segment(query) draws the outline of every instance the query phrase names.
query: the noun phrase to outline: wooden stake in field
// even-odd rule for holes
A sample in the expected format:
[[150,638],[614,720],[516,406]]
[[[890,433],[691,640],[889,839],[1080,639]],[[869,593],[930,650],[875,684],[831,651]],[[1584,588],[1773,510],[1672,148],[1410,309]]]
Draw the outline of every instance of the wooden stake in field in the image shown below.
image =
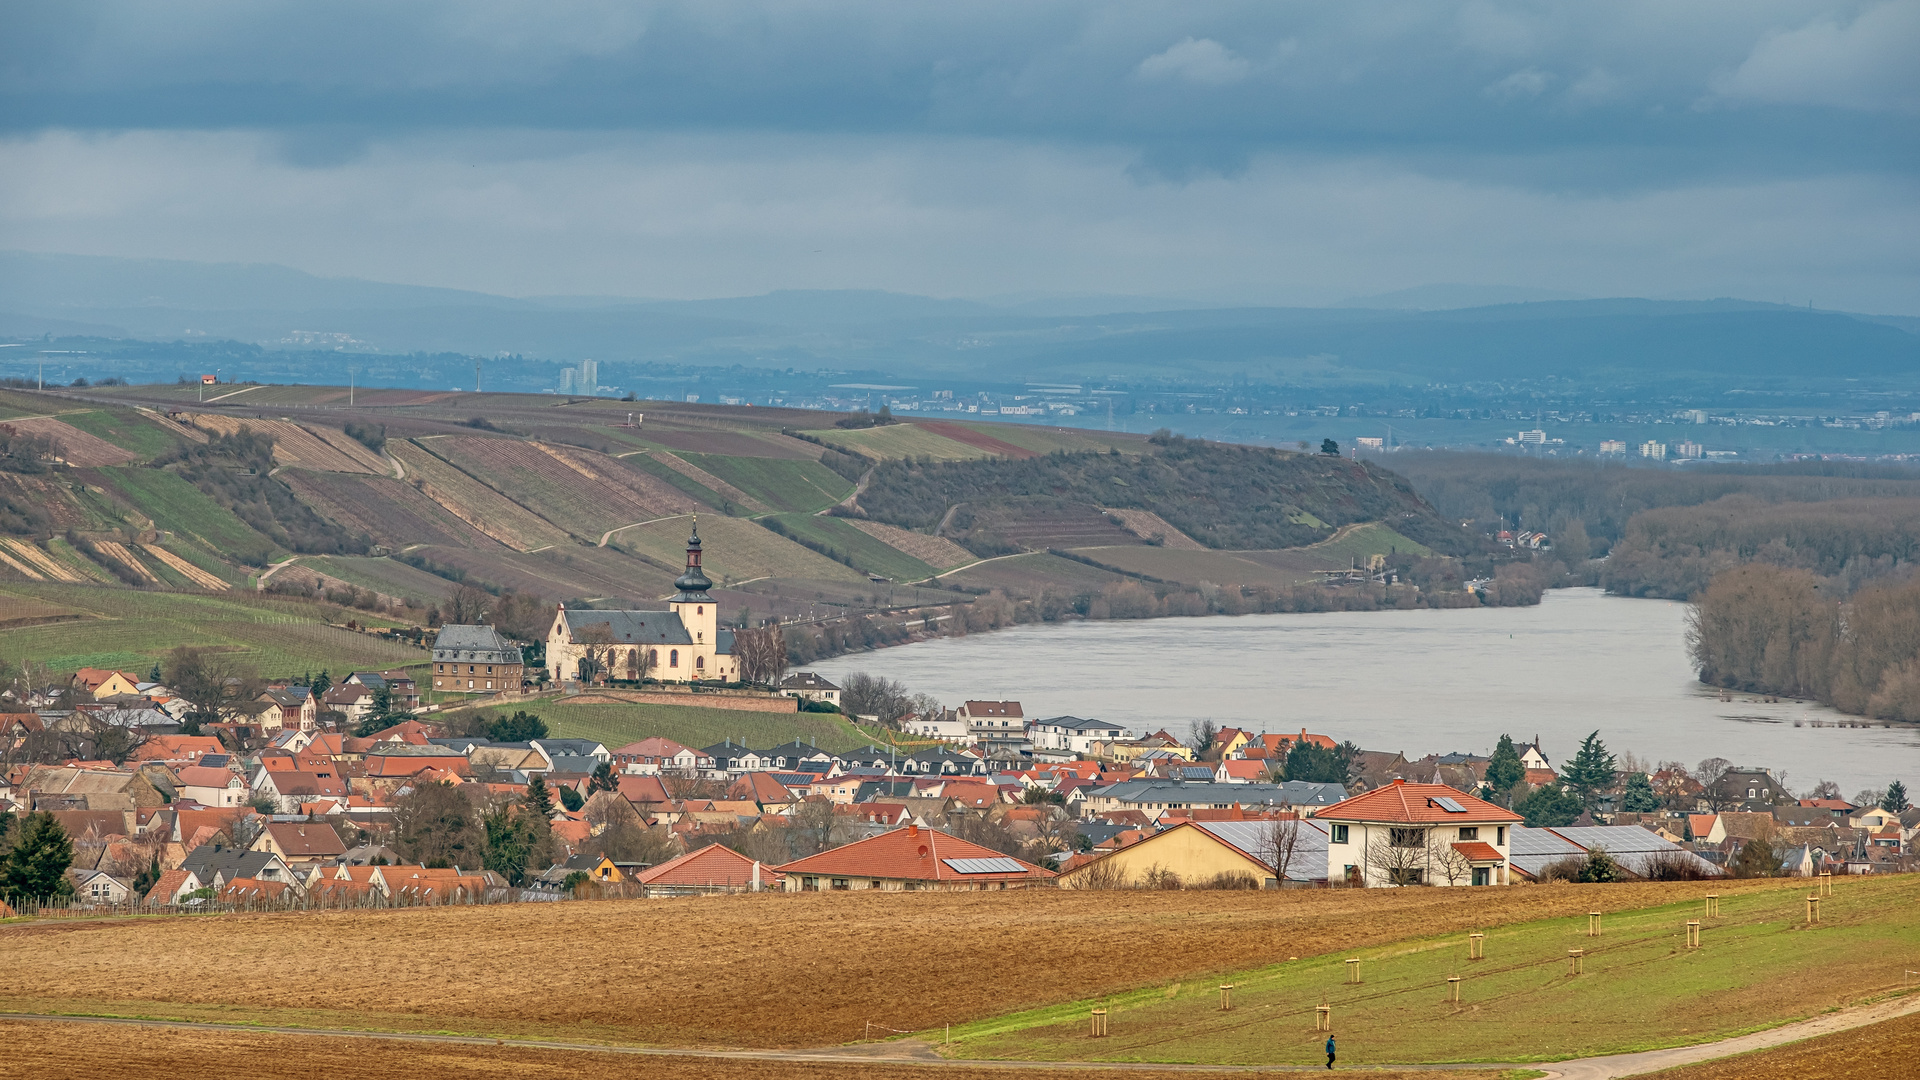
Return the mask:
[[1706,909],[1705,913],[1706,917],[1718,917],[1720,914],[1720,898],[1718,894],[1707,894],[1706,898]]
[[1820,923],[1819,905],[1822,899],[1817,895],[1811,895],[1806,898],[1806,922],[1809,925]]
[[1701,944],[1701,920],[1689,920],[1687,924],[1687,948],[1699,948]]
[[1570,976],[1582,974],[1583,970],[1584,950],[1580,949],[1570,949],[1568,951]]
[[1823,897],[1827,897],[1832,895],[1832,875],[1831,871],[1822,871],[1819,877],[1820,892],[1818,893]]
[[1356,958],[1345,960],[1347,967],[1347,982],[1350,984],[1358,984],[1361,982],[1359,965],[1361,961]]
[[1588,937],[1596,937],[1600,936],[1601,924],[1601,912],[1589,912],[1589,926]]
[[1332,1031],[1331,1016],[1331,1005],[1323,1004],[1316,1007],[1316,1031]]
[[1231,992],[1234,988],[1234,984],[1223,984],[1219,986],[1220,994],[1220,1011],[1230,1011],[1232,1007],[1231,1002]]
[[1484,959],[1484,933],[1471,933],[1469,937],[1469,960],[1475,960]]
[[1449,976],[1448,980],[1448,1001],[1454,1003],[1458,1003],[1461,999],[1460,992],[1462,979],[1458,976]]
[[1090,1025],[1090,1037],[1094,1038],[1105,1037],[1109,1034],[1108,1027],[1108,1010],[1103,1007],[1095,1007],[1091,1010]]

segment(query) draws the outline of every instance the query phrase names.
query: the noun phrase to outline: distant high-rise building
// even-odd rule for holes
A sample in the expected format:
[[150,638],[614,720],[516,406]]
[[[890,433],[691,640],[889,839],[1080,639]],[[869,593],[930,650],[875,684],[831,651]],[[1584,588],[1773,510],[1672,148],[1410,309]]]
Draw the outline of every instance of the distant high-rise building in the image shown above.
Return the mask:
[[1705,454],[1705,449],[1703,445],[1689,440],[1680,442],[1675,449],[1677,457],[1692,459],[1702,458]]
[[1667,455],[1667,446],[1663,443],[1651,440],[1639,446],[1639,452],[1642,457],[1654,460],[1664,460]]
[[1518,432],[1518,442],[1523,445],[1544,445],[1546,438],[1544,430],[1537,430],[1522,431]]
[[592,359],[584,359],[579,366],[579,374],[576,380],[576,385],[578,392],[591,395],[596,392],[599,384],[597,374],[597,362]]
[[558,393],[565,395],[571,395],[575,389],[575,369],[570,367],[563,367],[560,371]]
[[1622,440],[1603,440],[1599,446],[1599,453],[1603,455],[1618,456],[1624,456],[1627,451],[1627,444]]

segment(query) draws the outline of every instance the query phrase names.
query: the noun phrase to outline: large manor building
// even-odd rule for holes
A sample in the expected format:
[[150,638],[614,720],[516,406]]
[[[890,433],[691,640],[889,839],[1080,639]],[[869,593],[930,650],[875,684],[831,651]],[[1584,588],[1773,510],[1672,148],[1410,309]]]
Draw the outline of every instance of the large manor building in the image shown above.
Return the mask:
[[600,610],[559,608],[547,636],[546,663],[552,679],[593,681],[604,678],[634,681],[644,677],[666,682],[735,681],[739,678],[732,631],[719,627],[717,605],[708,592],[713,585],[701,570],[702,545],[696,523],[688,541],[686,571],[673,583],[677,591],[667,602],[666,610]]

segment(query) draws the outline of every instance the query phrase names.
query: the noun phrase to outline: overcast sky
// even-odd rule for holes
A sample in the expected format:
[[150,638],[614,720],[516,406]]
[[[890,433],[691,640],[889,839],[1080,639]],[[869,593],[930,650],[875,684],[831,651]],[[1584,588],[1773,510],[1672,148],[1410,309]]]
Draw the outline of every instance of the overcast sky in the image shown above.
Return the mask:
[[1184,2],[565,2],[93,2],[0,6],[0,246],[50,252],[282,263],[314,272],[528,295],[722,296],[786,288],[878,288],[947,296],[1118,293],[1311,304],[1437,282],[1530,286],[1588,295],[1731,296],[1920,315],[1920,0],[1659,2]]

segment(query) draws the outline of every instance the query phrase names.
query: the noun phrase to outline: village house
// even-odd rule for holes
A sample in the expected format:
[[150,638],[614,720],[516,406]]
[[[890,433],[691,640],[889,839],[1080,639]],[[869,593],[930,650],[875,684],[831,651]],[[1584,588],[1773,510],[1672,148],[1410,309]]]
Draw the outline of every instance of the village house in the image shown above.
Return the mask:
[[194,765],[180,768],[177,773],[180,783],[179,794],[184,798],[208,807],[229,807],[246,805],[252,797],[252,791],[243,775],[229,769]]
[[1715,810],[1770,813],[1774,806],[1797,804],[1798,800],[1775,779],[1769,769],[1730,768],[1718,778],[1706,784],[1704,797]]
[[1124,726],[1114,722],[1066,716],[1034,721],[1031,738],[1034,749],[1063,751],[1072,755],[1091,756],[1095,742],[1133,739],[1133,733]]
[[779,685],[778,690],[781,695],[819,703],[831,704],[837,707],[841,704],[842,689],[814,672],[800,671],[787,675]]
[[786,891],[826,891],[871,889],[972,891],[1015,888],[1050,883],[1055,876],[1052,872],[932,828],[911,824],[774,868],[783,875]]
[[1328,830],[1328,879],[1372,886],[1509,884],[1509,832],[1524,819],[1510,811],[1447,786],[1396,781],[1316,812],[1315,821]]
[[249,850],[274,853],[297,873],[314,866],[335,861],[345,853],[346,848],[337,831],[329,824],[317,822],[269,822]]
[[115,670],[84,667],[74,673],[69,684],[86,699],[98,700],[123,695],[139,695],[139,678],[130,673]]
[[441,627],[432,649],[432,688],[439,692],[484,694],[521,688],[524,676],[522,648],[506,641],[492,625],[451,624]]
[[1327,835],[1321,824],[1292,816],[1233,821],[1186,821],[1081,864],[1060,875],[1061,888],[1105,888],[1169,886],[1176,882],[1187,887],[1234,883],[1245,880],[1266,889],[1323,882],[1327,865]]
[[968,724],[968,741],[988,753],[999,748],[1023,752],[1031,749],[1023,709],[1018,701],[967,701],[957,711],[957,717]]
[[663,737],[654,736],[624,745],[611,751],[611,759],[617,771],[639,775],[671,774],[691,777],[703,768],[712,768],[712,762],[701,755],[699,751]]
[[765,889],[784,889],[783,877],[761,863],[720,844],[711,844],[641,871],[633,878],[638,884],[645,886],[649,895],[688,895],[717,892],[761,891]]
[[717,604],[709,593],[712,583],[701,569],[702,547],[696,525],[688,540],[686,571],[673,583],[677,591],[669,600],[667,610],[600,610],[559,607],[547,636],[546,665],[553,679],[591,682],[619,679],[638,682],[643,677],[665,682],[738,681],[739,675],[732,630],[719,627]]
[[936,716],[915,715],[904,719],[903,733],[921,738],[966,745],[970,740],[970,728],[967,720],[959,716],[956,710],[946,709]]

